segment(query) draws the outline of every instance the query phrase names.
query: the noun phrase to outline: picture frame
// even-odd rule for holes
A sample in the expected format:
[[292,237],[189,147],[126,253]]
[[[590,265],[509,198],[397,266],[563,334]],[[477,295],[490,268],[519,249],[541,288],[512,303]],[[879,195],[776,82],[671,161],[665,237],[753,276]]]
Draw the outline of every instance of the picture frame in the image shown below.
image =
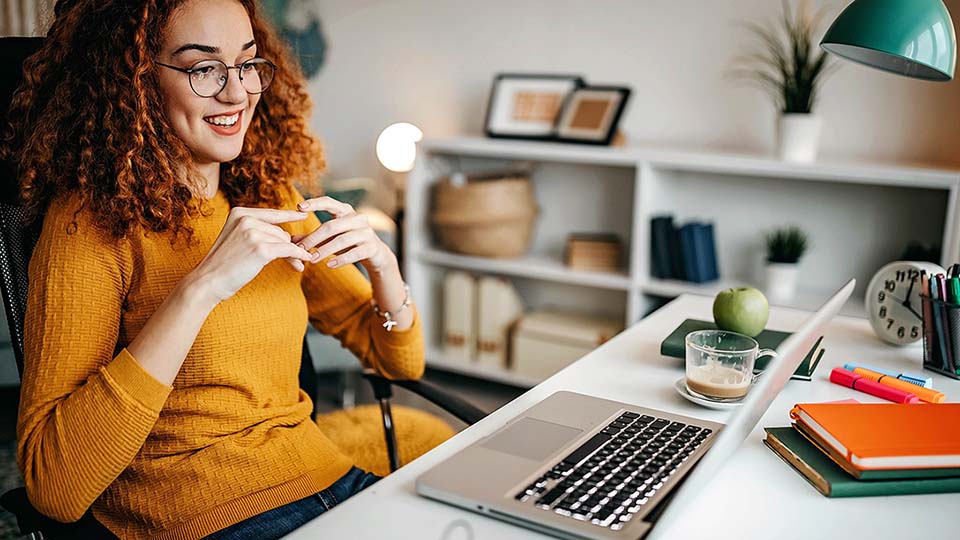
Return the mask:
[[624,112],[631,93],[630,88],[621,86],[592,86],[584,85],[571,92],[558,119],[555,131],[557,141],[584,144],[609,145],[614,139],[621,118]]
[[585,84],[581,75],[502,73],[495,77],[490,93],[484,127],[487,137],[511,139],[551,140],[555,138],[556,123],[570,94]]

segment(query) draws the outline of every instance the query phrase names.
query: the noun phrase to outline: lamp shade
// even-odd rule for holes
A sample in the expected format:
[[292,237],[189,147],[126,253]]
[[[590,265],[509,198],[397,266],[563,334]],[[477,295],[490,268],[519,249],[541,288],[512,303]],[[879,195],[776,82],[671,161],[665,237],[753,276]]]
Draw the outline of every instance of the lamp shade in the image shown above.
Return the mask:
[[950,81],[954,76],[956,57],[956,35],[948,10],[941,0],[855,0],[836,19],[826,33],[820,45],[824,50],[852,61],[905,76],[934,81]]

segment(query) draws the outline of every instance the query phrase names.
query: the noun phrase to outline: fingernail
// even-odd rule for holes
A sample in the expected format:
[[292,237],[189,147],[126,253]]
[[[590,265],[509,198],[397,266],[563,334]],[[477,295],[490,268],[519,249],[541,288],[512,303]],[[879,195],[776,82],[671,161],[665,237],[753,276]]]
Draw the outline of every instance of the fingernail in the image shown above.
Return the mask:
[[332,260],[328,261],[327,266],[333,268],[331,267],[335,267],[339,264],[338,263],[337,259],[330,259]]
[[320,260],[320,254],[319,252],[315,252],[311,255],[312,257],[313,262],[316,262]]
[[301,211],[306,209],[307,207],[307,206],[305,202],[301,202],[299,203],[298,204],[298,209],[302,210]]
[[306,249],[304,245],[303,244],[298,242],[296,245],[300,248],[302,249]]

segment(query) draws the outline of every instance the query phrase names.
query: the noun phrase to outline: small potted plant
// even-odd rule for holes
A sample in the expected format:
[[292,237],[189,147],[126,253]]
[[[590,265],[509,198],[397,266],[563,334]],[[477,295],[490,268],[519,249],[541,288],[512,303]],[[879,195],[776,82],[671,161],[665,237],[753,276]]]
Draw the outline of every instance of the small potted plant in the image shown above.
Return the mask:
[[766,235],[767,256],[766,261],[766,292],[771,301],[786,302],[792,300],[796,292],[799,262],[810,246],[808,235],[796,226],[790,226],[773,230]]
[[783,16],[777,28],[771,29],[755,23],[748,23],[747,27],[758,39],[762,45],[758,51],[740,58],[741,67],[735,71],[758,83],[769,92],[774,101],[779,113],[777,120],[777,153],[780,158],[788,161],[809,162],[814,160],[817,153],[822,120],[812,113],[820,87],[829,69],[826,53],[819,49],[817,35],[824,13],[823,8],[811,13],[807,0],[799,0],[795,14],[791,9],[787,0],[783,0]]

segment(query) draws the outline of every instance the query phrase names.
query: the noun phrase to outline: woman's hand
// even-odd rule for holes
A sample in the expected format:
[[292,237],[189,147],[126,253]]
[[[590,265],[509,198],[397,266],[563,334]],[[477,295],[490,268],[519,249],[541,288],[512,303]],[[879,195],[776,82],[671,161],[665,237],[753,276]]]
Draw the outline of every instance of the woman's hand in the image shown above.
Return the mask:
[[397,267],[396,258],[387,245],[379,238],[371,227],[367,217],[356,212],[352,206],[328,197],[319,197],[302,201],[297,207],[302,211],[314,211],[325,210],[335,217],[308,234],[303,236],[296,236],[291,239],[306,250],[319,246],[314,254],[317,261],[323,260],[332,255],[337,255],[326,262],[327,266],[332,268],[359,262],[372,274],[379,274]]
[[275,224],[304,220],[308,213],[289,210],[235,207],[231,209],[224,226],[209,252],[191,273],[193,277],[206,285],[205,289],[213,295],[213,301],[218,303],[231,297],[241,288],[257,276],[264,266],[275,259],[285,259],[298,271],[304,271],[304,261],[314,262],[320,260],[303,248],[292,242],[290,234]]

